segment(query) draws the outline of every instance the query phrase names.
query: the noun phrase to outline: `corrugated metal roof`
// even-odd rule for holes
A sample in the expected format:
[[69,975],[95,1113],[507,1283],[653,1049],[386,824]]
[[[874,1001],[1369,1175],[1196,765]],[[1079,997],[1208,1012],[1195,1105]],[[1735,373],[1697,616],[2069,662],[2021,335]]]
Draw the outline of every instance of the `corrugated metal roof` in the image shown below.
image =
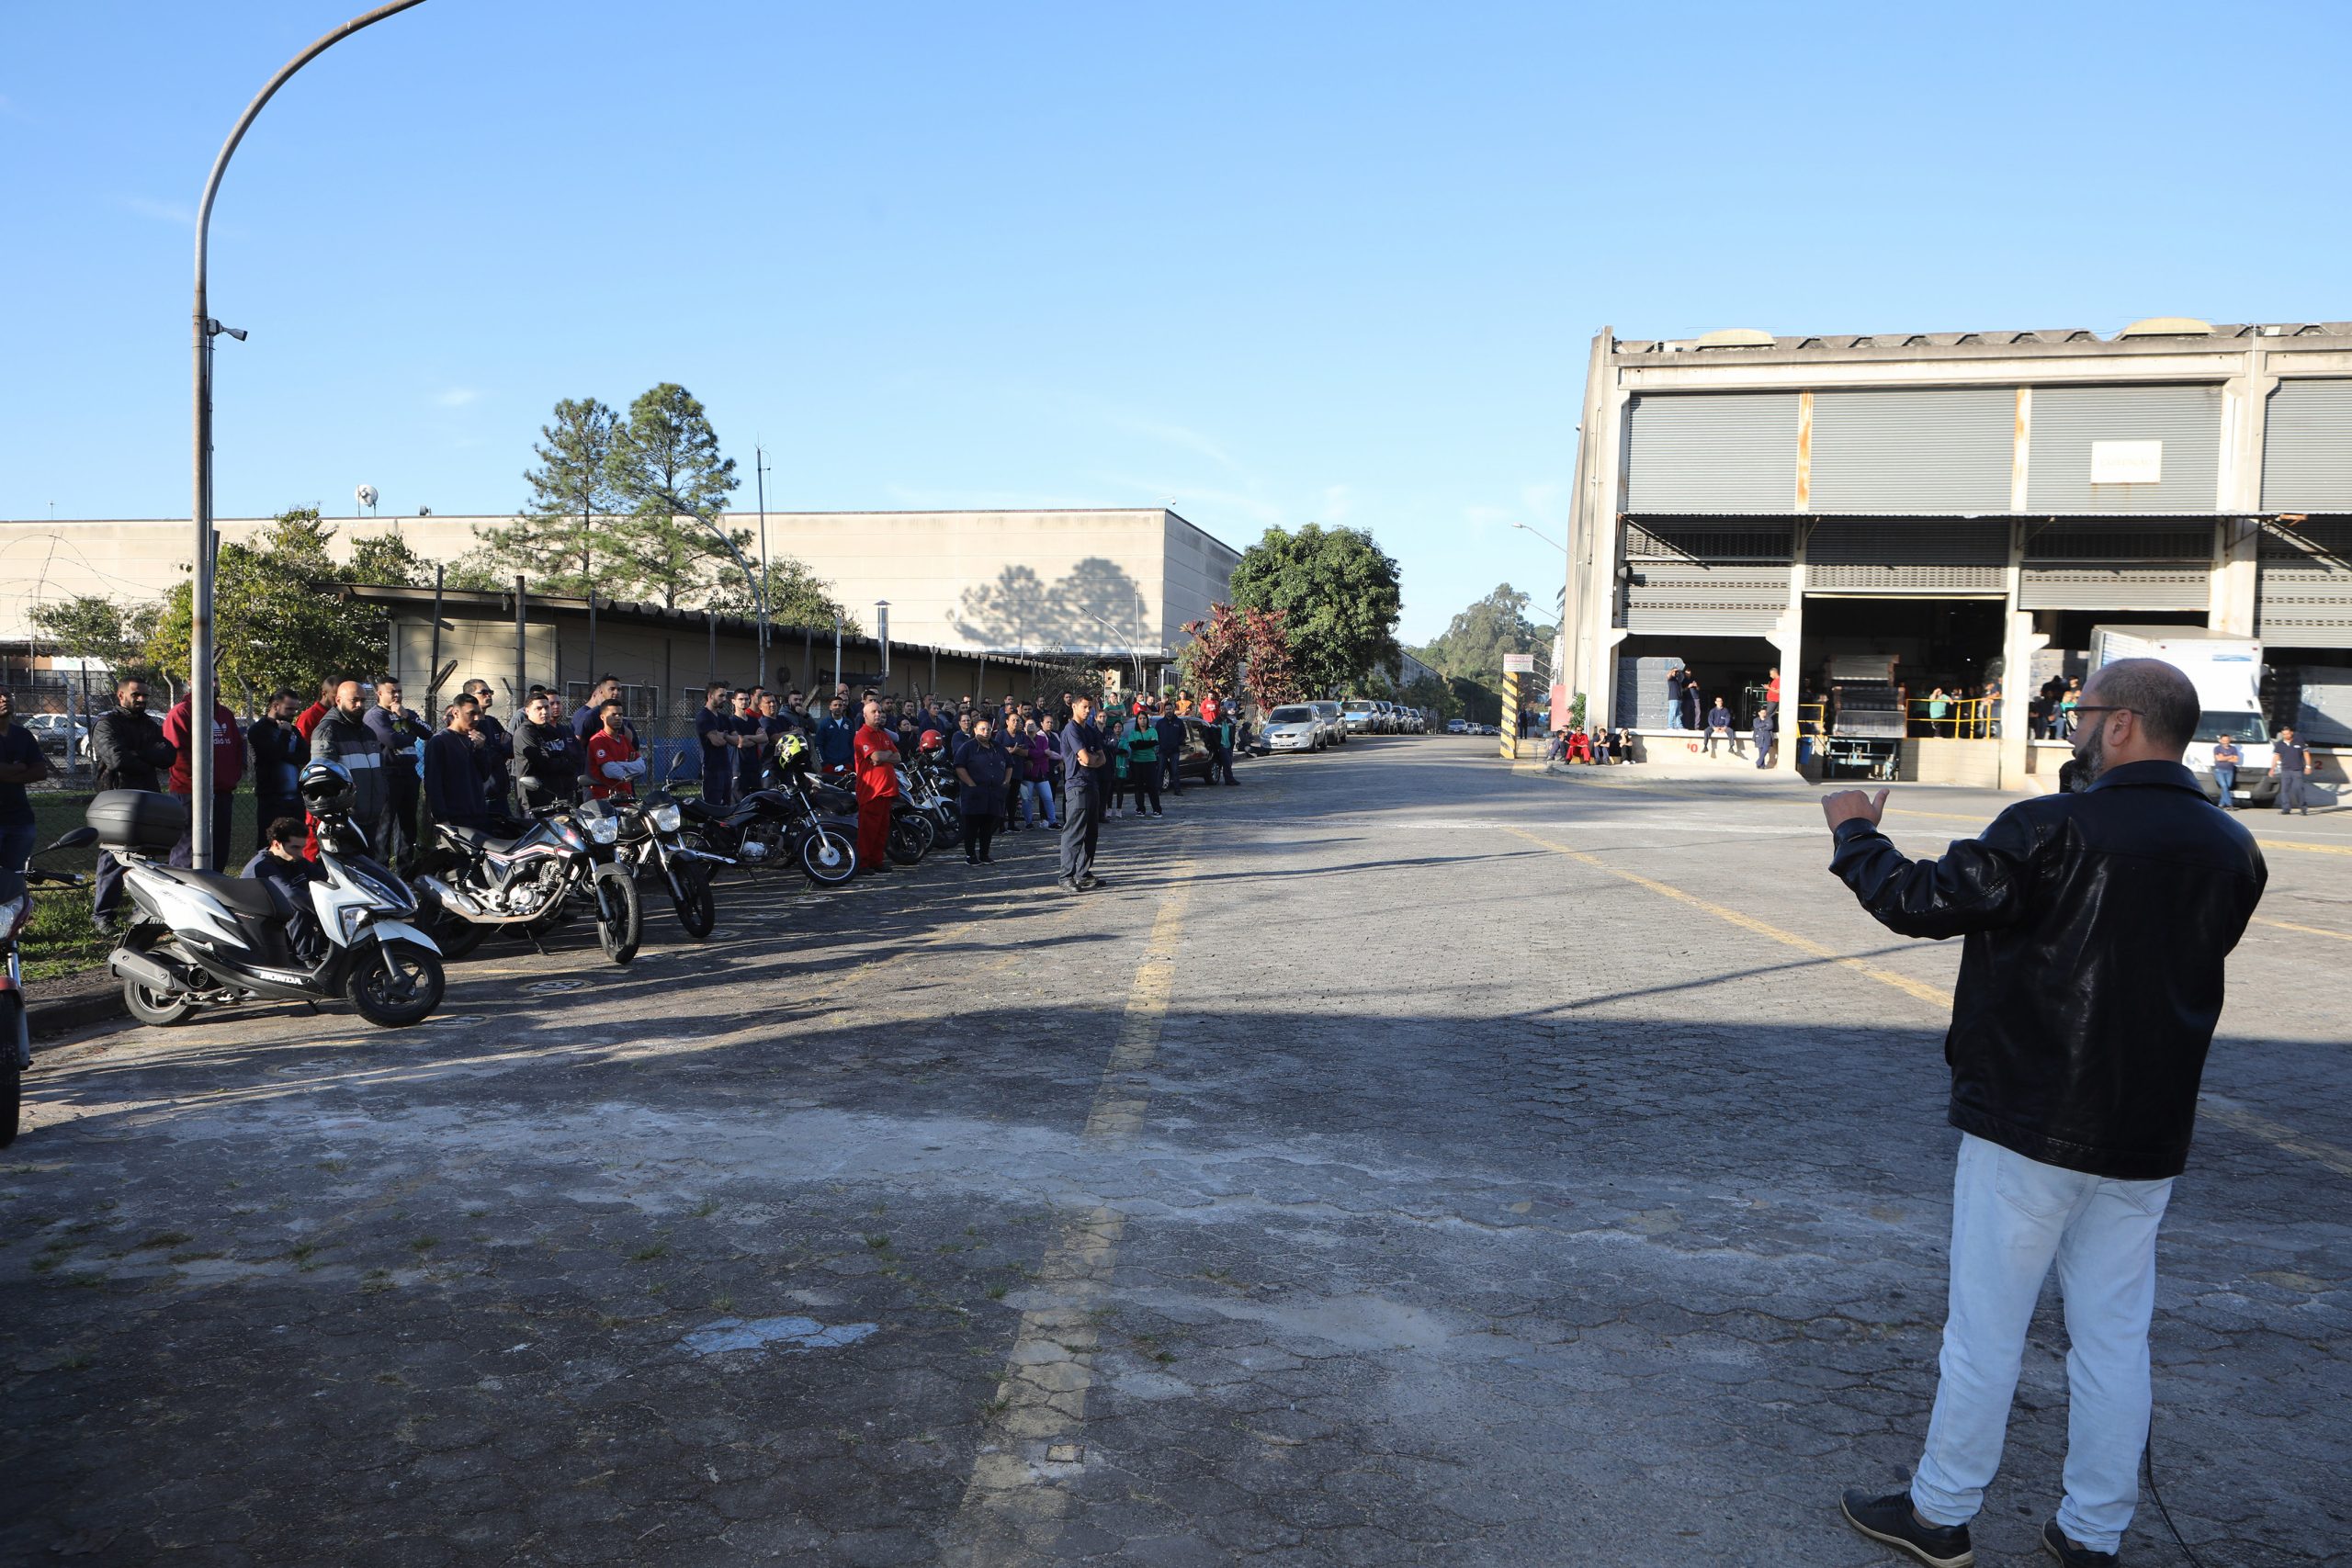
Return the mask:
[[[1702,339],[1654,340],[1618,338],[1612,347],[1619,355],[1691,353],[1713,358],[1736,358],[1745,353],[1807,350],[1827,354],[1863,349],[1976,347],[1988,349],[2072,344],[2164,345],[2169,339],[2125,338],[2122,328],[2105,337],[2090,328],[2053,329],[1775,335],[1769,344],[1709,345]],[[2225,340],[2256,337],[2288,339],[2317,337],[2352,338],[2352,321],[2215,323],[2210,336],[2178,343],[2210,346]]]

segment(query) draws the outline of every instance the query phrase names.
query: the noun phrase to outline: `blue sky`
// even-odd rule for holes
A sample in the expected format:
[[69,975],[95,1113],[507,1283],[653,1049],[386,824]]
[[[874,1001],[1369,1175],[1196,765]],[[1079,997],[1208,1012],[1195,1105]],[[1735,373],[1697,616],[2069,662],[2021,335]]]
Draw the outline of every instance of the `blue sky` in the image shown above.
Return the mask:
[[[1232,544],[1310,520],[1365,526],[1404,564],[1408,641],[1505,578],[1550,600],[1559,556],[1510,522],[1560,533],[1590,335],[1682,335],[1736,323],[1792,333],[2119,325],[2157,312],[2233,321],[2352,318],[2352,217],[2341,197],[2352,130],[2322,81],[2279,89],[2352,41],[2344,6],[1607,6],[1484,5],[863,6],[430,0],[313,63],[266,111],[234,164],[214,224],[214,314],[253,333],[220,354],[218,508],[243,515],[379,487],[387,513],[501,511],[519,503],[535,433],[560,396],[627,400],[662,378],[699,394],[744,470],[765,443],[772,508],[1169,504]],[[81,4],[0,7],[0,283],[15,308],[0,383],[0,517],[168,516],[187,512],[188,214],[220,137],[263,78],[347,9],[310,0]]]

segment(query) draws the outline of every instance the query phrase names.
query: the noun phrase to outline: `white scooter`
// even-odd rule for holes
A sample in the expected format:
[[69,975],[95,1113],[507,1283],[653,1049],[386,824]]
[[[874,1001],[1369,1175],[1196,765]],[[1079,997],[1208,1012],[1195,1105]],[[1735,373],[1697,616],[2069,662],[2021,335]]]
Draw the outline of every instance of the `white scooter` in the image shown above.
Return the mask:
[[[394,1028],[420,1023],[438,1007],[446,983],[438,946],[412,922],[417,903],[399,877],[365,856],[366,839],[332,799],[312,799],[311,773],[341,765],[316,761],[305,770],[304,793],[319,820],[319,877],[305,886],[316,924],[315,951],[308,957],[295,950],[293,906],[267,881],[170,866],[160,858],[186,829],[187,808],[176,796],[120,789],[99,794],[86,811],[88,839],[117,857],[136,915],[108,962],[123,983],[126,1008],[141,1023],[178,1024],[198,1010],[263,998],[321,1001],[344,998],[372,1024]],[[341,794],[346,807],[350,786],[345,773]]]

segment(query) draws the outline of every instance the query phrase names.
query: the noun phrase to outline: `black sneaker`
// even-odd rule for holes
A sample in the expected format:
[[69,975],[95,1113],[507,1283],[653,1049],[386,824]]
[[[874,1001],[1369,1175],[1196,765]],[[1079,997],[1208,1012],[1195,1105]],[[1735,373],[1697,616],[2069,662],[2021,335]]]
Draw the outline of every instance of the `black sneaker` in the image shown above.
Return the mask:
[[2067,1568],[2118,1568],[2120,1558],[2118,1553],[2100,1551],[2075,1545],[2064,1533],[2054,1518],[2046,1523],[2041,1538],[2043,1550]]
[[1057,877],[1054,881],[1057,888],[1065,893],[1074,895],[1082,891],[1078,884],[1069,879]]
[[1945,1527],[1924,1523],[1917,1514],[1908,1490],[1876,1496],[1860,1489],[1848,1489],[1843,1495],[1840,1511],[1858,1532],[1905,1553],[1928,1568],[1972,1568],[1975,1561],[1967,1526]]
[[1112,885],[1105,879],[1098,878],[1090,874],[1079,878],[1076,885],[1080,890],[1090,891],[1107,887]]

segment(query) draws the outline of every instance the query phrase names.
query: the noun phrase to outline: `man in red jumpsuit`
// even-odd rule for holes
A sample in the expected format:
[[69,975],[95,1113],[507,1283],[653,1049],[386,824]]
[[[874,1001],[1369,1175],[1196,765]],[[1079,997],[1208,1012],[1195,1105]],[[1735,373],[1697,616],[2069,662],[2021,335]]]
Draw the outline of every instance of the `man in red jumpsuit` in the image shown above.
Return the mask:
[[864,705],[864,724],[853,738],[853,758],[859,821],[857,853],[861,874],[888,871],[888,844],[891,813],[899,793],[896,770],[899,758],[893,735],[883,724],[883,703],[869,697]]

